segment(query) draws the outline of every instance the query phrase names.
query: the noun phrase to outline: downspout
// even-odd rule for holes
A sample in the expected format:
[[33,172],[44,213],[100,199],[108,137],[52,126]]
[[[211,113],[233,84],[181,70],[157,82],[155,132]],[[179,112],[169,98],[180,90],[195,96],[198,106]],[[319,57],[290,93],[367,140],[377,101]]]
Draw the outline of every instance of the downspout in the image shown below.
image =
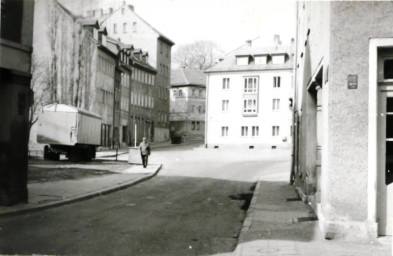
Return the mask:
[[208,146],[208,138],[207,140],[208,132],[208,104],[209,86],[209,74],[207,74],[206,88],[205,99],[205,148],[209,147]]
[[297,138],[297,129],[299,129],[299,127],[297,127],[297,120],[296,116],[297,108],[298,93],[297,82],[297,61],[298,55],[297,57],[298,49],[298,38],[299,24],[298,1],[296,1],[296,38],[294,55],[293,72],[293,81],[294,95],[292,109],[292,141],[291,164],[291,170],[289,179],[291,186],[294,182],[296,173],[295,172],[295,166],[297,163],[295,160],[295,155],[297,155],[297,152],[296,143],[299,138]]

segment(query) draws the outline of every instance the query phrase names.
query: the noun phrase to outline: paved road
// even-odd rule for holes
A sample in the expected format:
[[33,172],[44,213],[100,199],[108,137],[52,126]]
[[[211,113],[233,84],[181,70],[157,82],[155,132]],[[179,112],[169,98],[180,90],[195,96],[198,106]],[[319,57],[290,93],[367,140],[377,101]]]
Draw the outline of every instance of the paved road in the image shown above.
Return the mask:
[[157,149],[152,153],[151,162],[164,163],[161,173],[153,179],[122,191],[74,204],[21,216],[15,216],[0,219],[0,254],[51,254],[112,255],[202,255],[232,251],[236,242],[236,238],[241,227],[245,212],[241,209],[244,201],[232,200],[229,195],[250,194],[250,189],[257,178],[267,172],[272,172],[276,166],[288,163],[288,152],[278,152],[274,155],[270,152],[256,151],[214,150],[181,146],[178,147]]

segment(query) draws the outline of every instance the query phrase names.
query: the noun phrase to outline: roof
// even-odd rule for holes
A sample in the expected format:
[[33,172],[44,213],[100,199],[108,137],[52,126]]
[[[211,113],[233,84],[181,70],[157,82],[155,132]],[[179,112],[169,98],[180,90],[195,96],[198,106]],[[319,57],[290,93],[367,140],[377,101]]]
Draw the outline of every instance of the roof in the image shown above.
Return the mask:
[[172,70],[171,75],[171,86],[178,86],[193,85],[205,87],[206,85],[206,76],[203,72],[203,71],[198,70],[186,69],[175,69],[177,70]]
[[98,115],[94,113],[69,105],[64,104],[52,103],[54,104],[50,104],[43,107],[43,111],[48,112],[54,112],[73,113],[80,113],[89,116],[101,119],[102,118]]
[[[241,47],[230,53],[226,56],[218,63],[204,72],[208,73],[212,72],[231,71],[241,71],[264,70],[271,70],[292,69],[292,51],[290,46],[276,45],[278,46],[258,47],[253,47],[247,46]],[[270,61],[266,64],[255,64],[252,58],[249,65],[236,65],[236,56],[251,56],[249,57],[259,56],[269,56],[282,55],[280,54],[286,55],[288,60],[283,64],[272,64]]]
[[[134,13],[136,17],[137,17],[149,27],[155,32],[159,35],[158,36],[159,39],[164,41],[172,46],[175,44],[175,43],[156,29],[140,16],[135,12],[132,6],[128,5],[127,6],[127,7],[130,11]],[[111,13],[103,15],[104,16],[100,17],[100,23],[101,25],[111,16],[115,13],[124,8],[124,5],[119,8]]]

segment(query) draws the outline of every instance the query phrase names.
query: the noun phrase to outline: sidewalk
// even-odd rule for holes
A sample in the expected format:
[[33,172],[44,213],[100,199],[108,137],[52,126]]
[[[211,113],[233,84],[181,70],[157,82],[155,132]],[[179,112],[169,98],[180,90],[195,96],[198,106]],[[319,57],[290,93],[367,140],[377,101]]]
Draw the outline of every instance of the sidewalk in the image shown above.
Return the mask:
[[[161,165],[155,164],[150,164],[145,168],[141,165],[122,162],[124,168],[113,168],[113,174],[96,176],[77,179],[60,180],[44,182],[36,182],[28,184],[29,200],[28,204],[19,204],[12,206],[0,206],[0,216],[19,214],[39,210],[55,207],[91,198],[97,196],[106,194],[126,188],[151,178],[156,175],[161,168]],[[74,168],[88,169],[90,165],[76,164],[72,164]],[[104,165],[101,169],[105,169]],[[51,167],[45,167],[49,169]]]
[[275,256],[279,255],[308,256],[320,255],[329,256],[345,255],[368,256],[387,256],[391,255],[391,245],[392,241],[391,237],[386,237],[372,241],[367,244],[356,243],[334,240],[328,240],[324,239],[318,228],[318,220],[316,220],[312,210],[308,205],[299,200],[294,188],[288,184],[288,175],[275,174],[270,176],[262,177],[257,186],[241,232],[236,250],[230,254],[221,254],[223,255],[246,256],[263,255]]

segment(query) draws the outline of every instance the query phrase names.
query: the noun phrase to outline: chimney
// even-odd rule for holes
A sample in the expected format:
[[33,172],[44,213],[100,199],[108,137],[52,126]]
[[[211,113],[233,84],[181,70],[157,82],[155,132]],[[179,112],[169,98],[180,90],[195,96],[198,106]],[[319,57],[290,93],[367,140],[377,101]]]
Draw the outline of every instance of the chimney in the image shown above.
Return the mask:
[[252,40],[247,40],[246,42],[246,46],[251,47],[252,45]]
[[277,34],[275,35],[274,36],[274,42],[276,46],[281,45],[280,37],[281,36]]
[[134,6],[132,5],[128,5],[128,6],[134,13]]

